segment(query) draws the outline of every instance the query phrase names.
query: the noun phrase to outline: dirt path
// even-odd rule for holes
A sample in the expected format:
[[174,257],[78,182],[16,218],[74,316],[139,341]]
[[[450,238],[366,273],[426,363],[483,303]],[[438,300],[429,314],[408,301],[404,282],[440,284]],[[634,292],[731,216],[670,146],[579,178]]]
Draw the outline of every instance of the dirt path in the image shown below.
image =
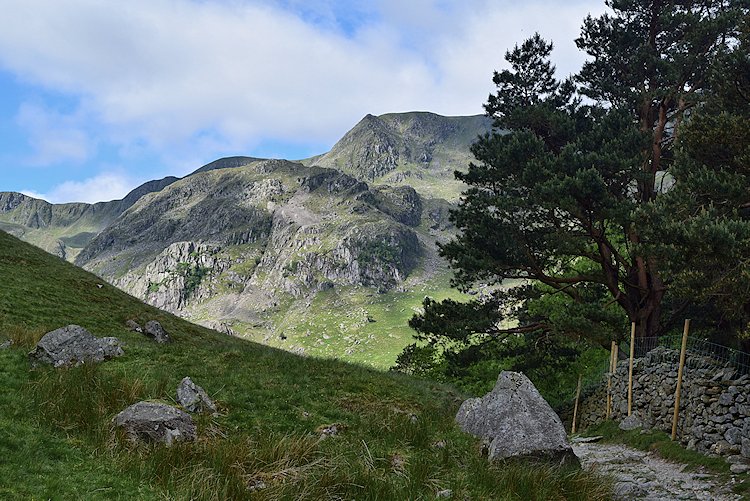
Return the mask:
[[668,462],[648,453],[617,444],[583,443],[573,443],[574,453],[580,458],[583,467],[616,477],[615,491],[616,499],[625,501],[637,499],[658,501],[676,500],[725,501],[742,499],[742,497],[731,492],[731,485],[726,485],[725,481],[716,475],[697,471],[684,472],[685,465]]

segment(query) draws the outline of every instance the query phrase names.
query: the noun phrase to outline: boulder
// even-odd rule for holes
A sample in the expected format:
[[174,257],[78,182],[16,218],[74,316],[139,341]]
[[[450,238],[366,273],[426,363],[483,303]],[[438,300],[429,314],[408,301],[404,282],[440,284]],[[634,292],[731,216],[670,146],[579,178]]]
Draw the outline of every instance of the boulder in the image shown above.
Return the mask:
[[130,406],[115,416],[114,421],[116,426],[123,428],[129,440],[136,442],[171,444],[178,441],[192,441],[196,439],[196,427],[190,415],[175,407],[163,403],[143,401]]
[[185,377],[180,383],[177,388],[177,402],[189,412],[210,412],[214,413],[218,411],[215,404],[210,398],[203,388],[195,384],[190,377]]
[[499,376],[496,384],[492,391],[481,398],[468,399],[460,407],[456,419],[462,430],[483,439],[488,448],[489,460],[517,457],[529,457],[550,460],[555,462],[581,466],[568,441],[566,432],[560,419],[525,375],[515,372],[503,371]]
[[143,333],[148,336],[154,338],[155,341],[160,344],[167,343],[171,341],[169,336],[159,322],[154,320],[150,320],[145,324]]
[[84,328],[76,325],[70,325],[45,334],[29,354],[30,362],[35,366],[41,363],[48,364],[58,367],[70,365],[79,365],[83,363],[98,363],[111,358],[122,356],[124,353],[117,338],[112,337],[96,338]]
[[643,425],[641,421],[637,416],[633,414],[627,417],[621,421],[618,428],[624,431],[629,431],[637,429],[642,427]]

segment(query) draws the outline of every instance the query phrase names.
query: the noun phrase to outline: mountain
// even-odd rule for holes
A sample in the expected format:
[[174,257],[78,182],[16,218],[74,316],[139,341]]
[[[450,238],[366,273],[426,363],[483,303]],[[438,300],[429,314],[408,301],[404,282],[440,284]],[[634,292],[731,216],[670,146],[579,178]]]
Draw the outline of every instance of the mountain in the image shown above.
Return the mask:
[[76,258],[76,264],[91,270],[133,294],[169,311],[179,311],[190,299],[198,299],[220,312],[242,302],[271,306],[282,292],[298,299],[337,286],[367,286],[383,292],[396,288],[417,265],[424,252],[414,228],[421,223],[421,198],[409,187],[373,189],[342,172],[280,160],[254,161],[240,168],[217,169],[199,172],[174,183],[152,196],[137,203],[93,239]]
[[170,178],[144,185],[119,202],[53,205],[16,194],[0,194],[0,227],[95,273],[138,298],[203,325],[301,353],[340,357],[387,368],[412,337],[406,323],[426,294],[439,298],[459,295],[448,287],[450,275],[445,262],[437,256],[436,243],[448,239],[453,229],[448,217],[452,202],[461,190],[452,173],[468,164],[470,142],[490,127],[486,117],[442,117],[428,112],[366,116],[325,155],[299,162],[237,156],[215,160],[182,179]]
[[463,189],[463,185],[454,179],[453,172],[465,168],[472,158],[469,147],[478,137],[491,131],[492,120],[484,115],[460,117],[447,117],[428,112],[389,113],[381,116],[367,115],[326,153],[303,161],[306,165],[316,165],[338,169],[361,180],[377,184],[402,185],[411,186],[425,196],[455,201]]
[[53,204],[15,192],[0,192],[0,229],[32,243],[57,256],[72,261],[91,239],[103,230],[126,210],[147,194],[159,191],[179,178],[173,177],[147,182],[133,190],[122,200],[92,204],[80,203]]

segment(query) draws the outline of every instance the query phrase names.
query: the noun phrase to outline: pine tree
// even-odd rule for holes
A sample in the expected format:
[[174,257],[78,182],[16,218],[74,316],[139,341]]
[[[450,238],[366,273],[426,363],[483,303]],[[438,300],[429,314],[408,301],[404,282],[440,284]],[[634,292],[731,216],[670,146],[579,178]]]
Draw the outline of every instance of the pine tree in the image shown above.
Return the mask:
[[[472,336],[499,337],[512,332],[557,332],[614,337],[628,322],[636,322],[638,336],[658,336],[669,322],[662,313],[665,296],[669,293],[672,277],[664,275],[671,267],[652,239],[660,239],[666,211],[654,212],[654,207],[675,182],[683,182],[669,173],[680,158],[680,132],[687,119],[705,106],[720,84],[721,62],[739,50],[746,59],[745,47],[739,44],[740,26],[749,14],[746,0],[693,1],[609,0],[610,14],[585,19],[577,46],[592,57],[576,76],[565,80],[556,79],[550,59],[552,45],[537,35],[505,54],[511,68],[494,74],[497,91],[484,106],[494,120],[495,132],[479,139],[472,150],[477,161],[455,176],[469,185],[452,217],[461,234],[440,249],[455,271],[454,284],[465,291],[481,283],[492,287],[510,279],[523,279],[522,284],[467,303],[425,301],[425,314],[415,316],[410,323],[424,340],[467,342]],[[673,254],[690,253],[693,242],[670,242]],[[520,320],[515,327],[499,328],[499,320],[505,315]]]

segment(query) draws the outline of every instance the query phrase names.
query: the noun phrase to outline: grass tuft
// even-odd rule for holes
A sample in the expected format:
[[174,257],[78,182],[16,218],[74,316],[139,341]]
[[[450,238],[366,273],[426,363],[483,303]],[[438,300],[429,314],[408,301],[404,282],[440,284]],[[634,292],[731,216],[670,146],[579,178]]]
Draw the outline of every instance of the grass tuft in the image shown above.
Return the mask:
[[44,329],[38,327],[34,328],[29,328],[24,326],[14,325],[3,325],[2,332],[7,339],[11,340],[14,345],[30,350],[33,349],[46,332]]

